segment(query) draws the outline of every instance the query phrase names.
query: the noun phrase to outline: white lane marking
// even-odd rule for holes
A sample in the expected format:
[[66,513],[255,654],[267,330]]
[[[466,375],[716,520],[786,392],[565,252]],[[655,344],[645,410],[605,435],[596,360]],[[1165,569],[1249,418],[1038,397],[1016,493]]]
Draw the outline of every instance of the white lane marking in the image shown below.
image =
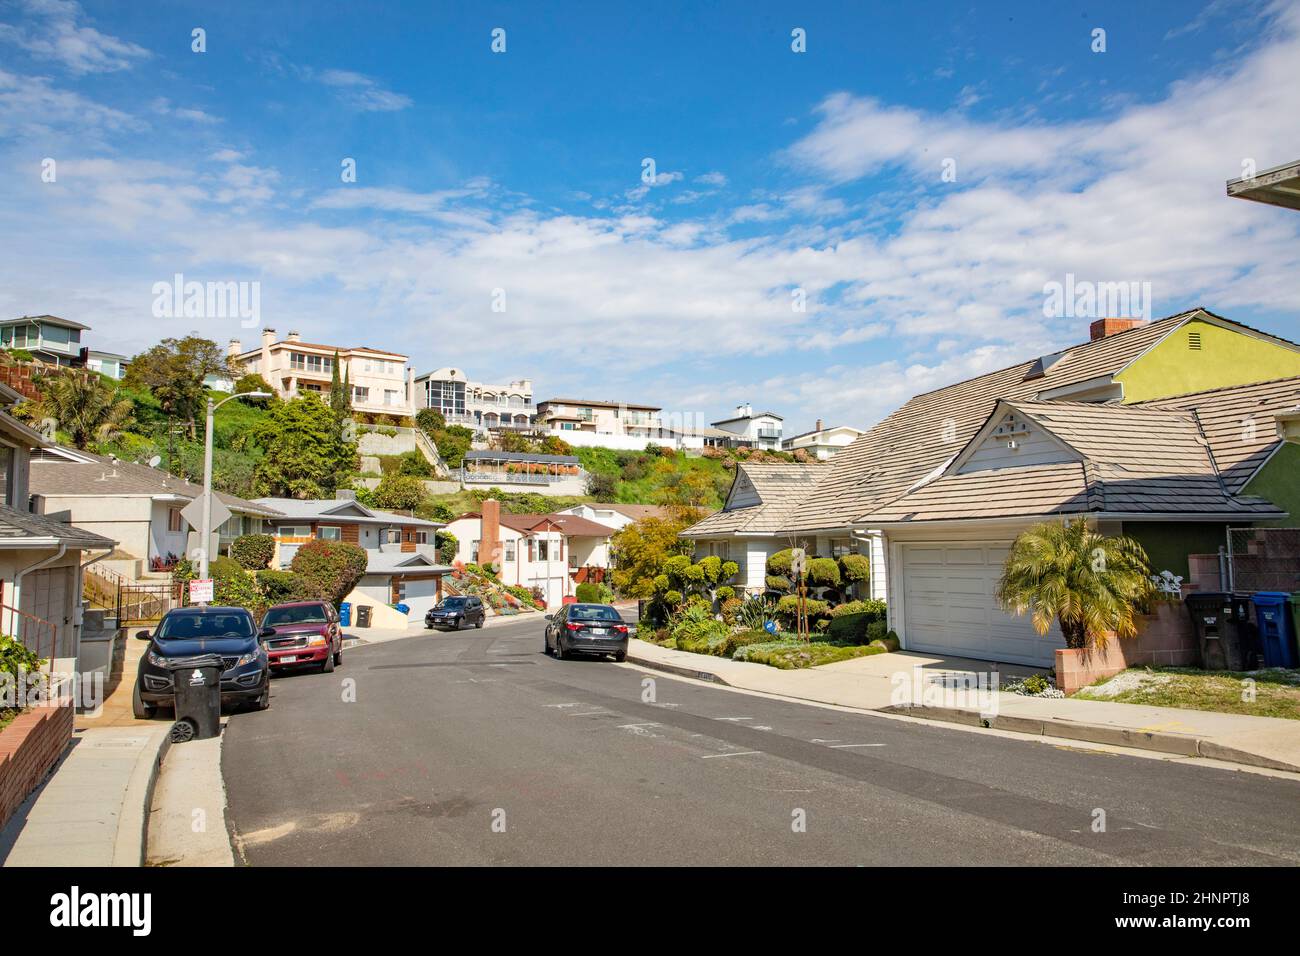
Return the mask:
[[656,722],[620,725],[618,729],[624,729],[635,735],[654,738],[662,736],[650,731],[648,728],[662,726]]
[[815,743],[819,743],[830,744],[839,742],[839,739],[828,739],[814,738],[809,742]]
[[581,706],[581,702],[570,702],[566,703],[543,705],[549,708],[566,708],[570,707]]
[[740,721],[751,720],[755,718],[745,716],[738,717],[718,717],[713,719],[721,721]]
[[604,710],[595,710],[597,711],[592,711],[573,713],[566,714],[565,716],[572,717],[576,717],[607,714],[611,712]]
[[831,745],[829,749],[840,749],[866,747],[884,747],[884,744],[872,743],[858,743],[856,744],[839,744]]
[[701,755],[701,759],[710,759],[720,757],[728,757],[758,754],[763,752],[759,751],[744,751],[742,752],[723,753],[707,755]]

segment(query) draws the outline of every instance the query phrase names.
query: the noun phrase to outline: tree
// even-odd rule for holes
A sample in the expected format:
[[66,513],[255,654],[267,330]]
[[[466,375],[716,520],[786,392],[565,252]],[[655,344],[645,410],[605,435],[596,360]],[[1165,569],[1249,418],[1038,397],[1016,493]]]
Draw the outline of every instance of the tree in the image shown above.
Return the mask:
[[1031,526],[1017,537],[1008,555],[995,594],[1002,607],[1011,614],[1030,613],[1033,626],[1040,635],[1047,634],[1054,619],[1059,623],[1068,648],[1104,647],[1111,631],[1122,638],[1137,636],[1137,617],[1154,597],[1149,561],[1143,547],[1130,537],[1106,536],[1089,529],[1085,517],[1066,522],[1048,521]]
[[611,579],[617,592],[630,597],[649,598],[656,594],[655,577],[661,575],[664,562],[674,556],[682,555],[687,557],[687,563],[694,546],[690,539],[678,537],[680,533],[693,522],[676,517],[663,518],[647,517],[631,523],[615,534],[611,540],[614,563]]
[[300,546],[290,564],[291,571],[297,576],[300,592],[305,598],[329,601],[337,606],[363,576],[367,563],[367,552],[357,545],[346,542],[315,539]]
[[588,473],[586,487],[587,493],[599,502],[616,502],[618,479],[613,475],[594,471]]
[[543,438],[539,444],[540,451],[545,454],[561,456],[569,456],[573,454],[573,450],[571,445],[558,436],[554,435],[548,435]]
[[245,570],[256,571],[268,568],[275,551],[275,538],[269,534],[244,534],[235,539],[230,545],[230,556]]
[[383,476],[378,485],[374,490],[373,500],[377,508],[392,510],[415,511],[425,501],[426,495],[420,479],[407,475],[390,473]]
[[118,397],[113,387],[99,375],[69,370],[42,379],[39,384],[40,396],[30,407],[28,417],[36,420],[51,419],[57,430],[67,433],[76,448],[85,449],[92,443],[111,441],[119,436],[132,416],[133,406],[130,400]]
[[159,401],[165,413],[188,423],[192,438],[197,434],[197,419],[202,412],[205,395],[204,379],[209,375],[232,377],[237,373],[231,366],[226,356],[214,341],[190,334],[182,339],[169,338],[132,358],[124,381],[129,385],[148,387]]
[[472,447],[473,433],[470,429],[464,426],[453,425],[435,432],[430,436],[438,450],[440,456],[449,468],[459,468],[462,464],[465,453]]
[[254,373],[249,373],[242,376],[235,381],[233,389],[235,394],[242,394],[256,391],[269,393],[274,396],[275,391],[268,381],[258,374]]
[[416,426],[432,438],[433,433],[445,429],[446,425],[445,417],[439,410],[431,408],[422,408],[415,414]]
[[329,403],[337,422],[342,428],[342,422],[347,418],[350,411],[350,398],[340,377],[339,368],[339,356],[336,350],[333,357]]
[[329,497],[359,465],[356,446],[342,439],[330,408],[316,396],[308,396],[277,404],[257,430],[257,439],[266,451],[254,470],[253,484],[257,495],[306,499]]

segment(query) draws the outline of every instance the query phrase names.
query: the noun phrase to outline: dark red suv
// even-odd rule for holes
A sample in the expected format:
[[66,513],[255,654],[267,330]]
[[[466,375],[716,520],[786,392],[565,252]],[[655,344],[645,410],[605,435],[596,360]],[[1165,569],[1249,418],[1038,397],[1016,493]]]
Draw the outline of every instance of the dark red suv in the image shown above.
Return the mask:
[[317,667],[324,673],[332,672],[335,666],[342,663],[342,649],[343,635],[337,611],[328,601],[303,601],[275,605],[267,611],[262,621],[262,629],[270,628],[274,632],[264,639],[270,666],[274,672],[301,666]]

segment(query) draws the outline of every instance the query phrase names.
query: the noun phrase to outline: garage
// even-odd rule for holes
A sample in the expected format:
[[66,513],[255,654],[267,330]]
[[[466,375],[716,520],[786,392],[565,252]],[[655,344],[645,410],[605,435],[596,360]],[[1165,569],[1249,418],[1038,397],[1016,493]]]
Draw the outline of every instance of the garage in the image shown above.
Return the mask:
[[907,650],[1047,667],[1054,666],[1054,651],[1065,644],[1057,626],[1045,636],[1038,635],[1027,616],[1009,616],[999,608],[993,594],[1011,542],[995,542],[962,542],[908,543],[900,545],[903,593],[903,629]]
[[426,577],[394,577],[393,588],[398,602],[405,604],[409,607],[409,614],[412,620],[418,618],[422,619],[425,613],[437,603],[440,576],[430,576]]

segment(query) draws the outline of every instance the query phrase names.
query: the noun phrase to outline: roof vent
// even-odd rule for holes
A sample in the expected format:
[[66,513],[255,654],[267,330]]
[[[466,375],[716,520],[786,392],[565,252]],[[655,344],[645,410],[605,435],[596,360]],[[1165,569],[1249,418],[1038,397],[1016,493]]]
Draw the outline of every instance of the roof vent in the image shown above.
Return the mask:
[[1189,350],[1198,351],[1202,350],[1202,344],[1201,333],[1198,331],[1188,331],[1188,346]]

